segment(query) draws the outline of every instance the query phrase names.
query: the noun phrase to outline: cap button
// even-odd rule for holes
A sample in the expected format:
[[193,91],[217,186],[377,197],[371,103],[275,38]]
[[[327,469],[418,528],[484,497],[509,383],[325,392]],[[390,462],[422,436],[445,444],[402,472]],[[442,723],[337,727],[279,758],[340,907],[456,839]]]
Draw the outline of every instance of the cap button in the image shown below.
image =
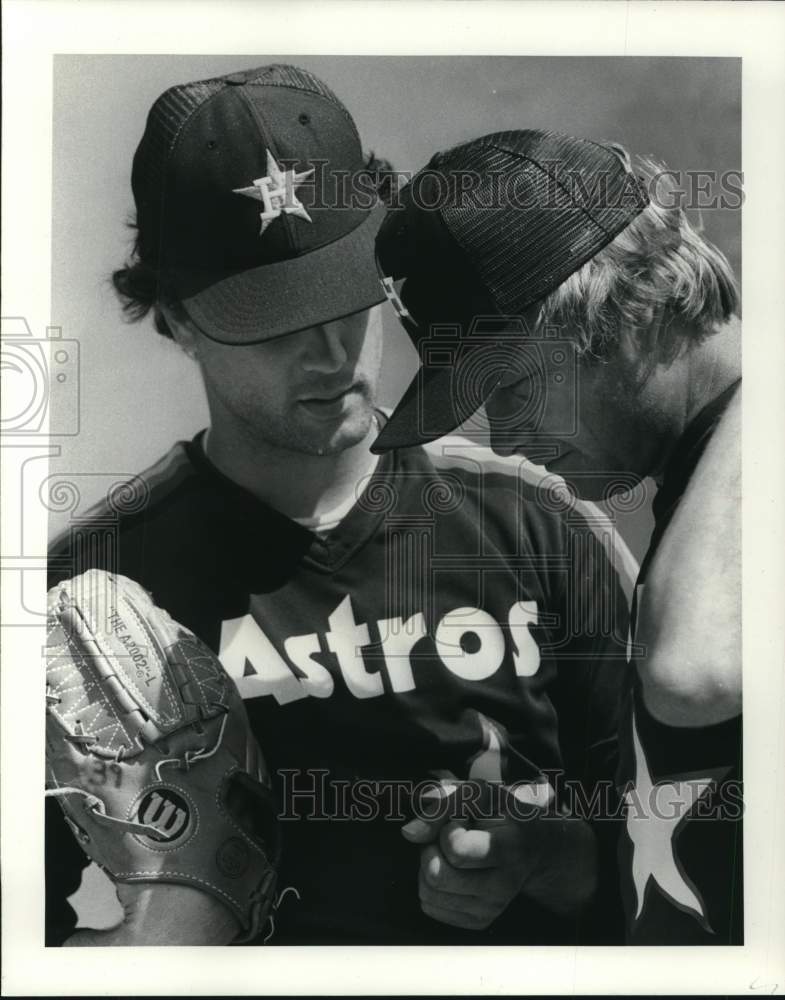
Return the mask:
[[226,83],[233,86],[242,85],[247,82],[247,74],[244,72],[235,72],[226,76],[225,79]]

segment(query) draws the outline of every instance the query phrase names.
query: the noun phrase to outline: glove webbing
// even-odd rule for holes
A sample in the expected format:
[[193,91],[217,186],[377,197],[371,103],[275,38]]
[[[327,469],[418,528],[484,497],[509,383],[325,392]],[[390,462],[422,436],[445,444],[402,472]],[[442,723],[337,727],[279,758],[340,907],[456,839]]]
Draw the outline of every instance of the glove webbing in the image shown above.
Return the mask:
[[108,688],[115,703],[119,705],[131,728],[135,729],[133,735],[136,740],[142,737],[150,744],[155,744],[163,735],[153,721],[145,715],[138,703],[134,700],[116,676],[114,667],[90,634],[89,624],[77,607],[66,605],[61,609],[61,616],[64,626],[73,634],[78,634],[84,646],[85,659],[97,674],[99,682]]
[[[116,675],[113,665],[89,633],[89,625],[79,609],[69,604],[61,608],[61,615],[64,625],[70,630],[80,635],[85,648],[84,658],[98,675],[98,682],[108,688],[114,701],[124,716],[124,726],[131,737],[138,742],[140,737],[152,746],[164,739],[164,735],[155,723],[129,693]],[[181,696],[185,715],[181,724],[191,724],[200,729],[200,712],[195,703],[197,699],[191,681],[178,663],[172,663],[171,670]],[[69,737],[74,742],[89,745],[97,741],[86,734],[76,732]],[[46,698],[47,706],[59,703],[60,699],[47,688]],[[200,754],[194,758],[186,758],[185,764],[186,768],[196,759],[206,755]],[[122,747],[115,756],[118,761],[126,754]]]

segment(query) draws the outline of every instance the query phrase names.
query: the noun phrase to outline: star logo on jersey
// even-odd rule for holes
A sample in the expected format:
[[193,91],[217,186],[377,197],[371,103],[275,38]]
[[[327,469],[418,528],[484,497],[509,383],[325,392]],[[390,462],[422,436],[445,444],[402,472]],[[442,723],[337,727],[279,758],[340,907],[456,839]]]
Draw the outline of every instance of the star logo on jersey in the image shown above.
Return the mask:
[[303,184],[308,177],[315,172],[313,168],[297,174],[294,170],[282,170],[268,149],[266,150],[267,168],[267,176],[255,179],[250,186],[232,190],[233,192],[262,202],[264,210],[260,213],[261,225],[259,236],[263,235],[268,226],[283,213],[299,217],[311,224],[312,220],[307,211],[295,194],[295,189]]
[[679,827],[701,797],[713,787],[713,779],[705,777],[684,781],[653,782],[646,758],[638,734],[634,714],[632,728],[636,768],[634,785],[625,795],[627,833],[632,843],[632,875],[636,898],[635,921],[642,917],[646,888],[651,880],[680,909],[693,915],[707,930],[711,931],[702,902],[678,865],[675,849],[674,838]]
[[[546,809],[555,794],[551,785],[536,766],[512,746],[505,726],[471,708],[462,717],[479,725],[481,745],[479,750],[470,758],[467,777],[468,782],[487,783],[505,787],[508,793],[520,804]],[[433,769],[429,773],[441,782],[441,787],[433,792],[423,793],[428,797],[444,797],[456,793],[459,780],[451,770]],[[526,777],[505,783],[505,772],[512,769]]]

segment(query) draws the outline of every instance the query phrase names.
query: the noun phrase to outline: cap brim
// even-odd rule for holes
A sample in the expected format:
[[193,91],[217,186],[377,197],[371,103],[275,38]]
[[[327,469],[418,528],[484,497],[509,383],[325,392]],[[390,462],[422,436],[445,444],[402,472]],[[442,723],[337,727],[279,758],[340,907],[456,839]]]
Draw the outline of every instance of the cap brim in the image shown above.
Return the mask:
[[454,430],[475,413],[491,395],[502,377],[503,371],[494,365],[489,343],[474,343],[462,347],[459,361],[456,365],[431,367],[423,363],[370,449],[377,454],[393,449],[414,446],[435,440]]
[[238,344],[260,342],[335,320],[371,307],[383,301],[384,297],[375,265],[374,240],[386,212],[383,204],[368,212],[367,218],[348,234],[337,241],[298,257],[219,278],[197,292],[189,294],[186,276],[173,278],[174,290],[178,292],[190,318],[208,337],[225,343]]

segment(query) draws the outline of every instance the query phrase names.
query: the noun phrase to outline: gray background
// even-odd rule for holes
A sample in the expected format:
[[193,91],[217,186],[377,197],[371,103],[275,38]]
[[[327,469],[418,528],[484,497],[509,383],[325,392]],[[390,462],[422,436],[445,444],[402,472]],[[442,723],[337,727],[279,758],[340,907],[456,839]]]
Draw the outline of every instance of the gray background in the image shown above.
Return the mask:
[[[544,127],[622,143],[633,152],[650,153],[676,170],[739,170],[741,166],[741,62],[733,59],[468,57],[152,56],[85,55],[55,57],[53,143],[52,324],[62,328],[62,337],[79,341],[80,363],[79,433],[57,439],[61,454],[51,460],[50,473],[76,484],[80,497],[73,507],[74,492],[49,518],[52,535],[106,492],[107,485],[152,463],[177,439],[191,436],[206,423],[207,414],[196,367],[148,324],[125,325],[107,278],[123,262],[130,248],[130,231],[123,225],[131,214],[130,165],[151,103],[170,85],[276,61],[291,61],[323,77],[353,113],[366,147],[389,159],[398,170],[416,170],[438,149],[481,134],[507,128]],[[382,404],[393,405],[415,372],[417,357],[392,315],[385,315],[386,349]],[[82,926],[108,926],[120,917],[107,880],[91,865],[76,902]],[[701,216],[707,235],[725,251],[738,274],[741,261],[741,212],[706,209]],[[640,557],[651,527],[649,499],[618,522],[633,551]],[[56,399],[52,422],[56,429],[59,417]]]
[[[740,59],[660,58],[420,57],[57,55],[54,78],[52,323],[63,328],[63,336],[80,341],[80,433],[59,439],[61,455],[52,460],[50,472],[74,480],[81,496],[78,508],[53,510],[50,523],[53,534],[105,492],[109,482],[147,467],[178,438],[189,437],[207,422],[198,370],[170,343],[155,334],[150,323],[124,325],[107,277],[123,262],[130,246],[130,232],[124,224],[131,215],[130,168],[150,104],[169,85],[275,61],[291,61],[323,77],[353,113],[366,148],[390,159],[398,170],[415,170],[437,149],[481,134],[505,128],[546,127],[594,138],[620,141],[632,151],[652,154],[674,169],[741,169]],[[413,376],[416,355],[392,316],[387,314],[382,404],[392,405]],[[707,235],[725,251],[737,271],[740,266],[741,212],[707,209],[701,214]],[[621,528],[635,552],[641,553],[651,526],[646,502],[639,511],[622,517]]]

